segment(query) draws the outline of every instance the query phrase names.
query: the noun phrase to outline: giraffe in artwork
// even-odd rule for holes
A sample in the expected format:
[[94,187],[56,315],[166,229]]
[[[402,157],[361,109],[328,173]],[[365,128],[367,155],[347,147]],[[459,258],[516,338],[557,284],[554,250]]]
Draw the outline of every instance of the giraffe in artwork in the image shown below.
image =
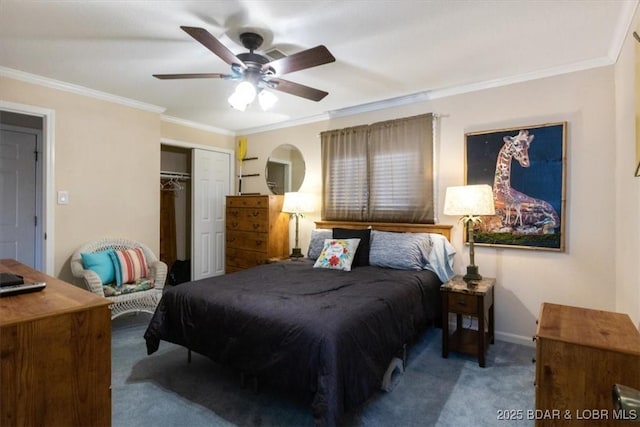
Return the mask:
[[527,130],[520,130],[517,136],[505,136],[503,145],[497,157],[493,189],[495,206],[497,211],[502,213],[502,227],[509,227],[532,233],[551,233],[559,224],[559,218],[554,208],[547,202],[527,195],[512,188],[510,183],[511,165],[514,158],[524,169],[530,166],[528,151],[530,145],[534,138]]

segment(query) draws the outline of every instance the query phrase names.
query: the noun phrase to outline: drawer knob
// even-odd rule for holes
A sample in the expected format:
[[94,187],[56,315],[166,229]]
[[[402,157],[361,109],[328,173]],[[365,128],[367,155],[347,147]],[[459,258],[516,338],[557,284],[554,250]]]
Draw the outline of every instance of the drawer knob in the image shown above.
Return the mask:
[[461,306],[465,306],[468,304],[464,301],[457,301],[457,305]]
[[531,359],[532,363],[535,364],[536,362],[536,358],[535,357]]
[[537,338],[536,336],[533,336],[532,339],[533,342],[536,342]]

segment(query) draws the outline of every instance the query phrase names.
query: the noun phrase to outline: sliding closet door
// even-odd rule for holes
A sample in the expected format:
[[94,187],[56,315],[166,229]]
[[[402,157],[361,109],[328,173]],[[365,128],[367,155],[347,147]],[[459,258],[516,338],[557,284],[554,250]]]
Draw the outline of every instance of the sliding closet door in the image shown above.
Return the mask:
[[231,163],[231,154],[200,149],[192,149],[192,214],[193,218],[192,231],[192,247],[191,280],[196,280],[208,277],[224,274],[225,217],[225,197],[231,193],[230,171]]

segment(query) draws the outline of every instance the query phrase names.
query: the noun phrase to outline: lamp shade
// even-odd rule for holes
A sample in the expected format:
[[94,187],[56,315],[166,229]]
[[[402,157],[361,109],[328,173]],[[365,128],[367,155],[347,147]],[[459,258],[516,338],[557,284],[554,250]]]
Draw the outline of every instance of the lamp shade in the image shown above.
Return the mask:
[[444,208],[444,214],[455,216],[478,215],[495,215],[495,211],[492,187],[486,184],[481,185],[472,185],[448,187],[446,190]]
[[284,196],[284,201],[282,211],[286,213],[297,213],[311,212],[313,209],[313,199],[312,195],[307,193],[293,192],[286,192]]
[[265,111],[271,108],[278,100],[278,99],[274,93],[263,90],[258,94],[258,97],[259,103],[263,111]]

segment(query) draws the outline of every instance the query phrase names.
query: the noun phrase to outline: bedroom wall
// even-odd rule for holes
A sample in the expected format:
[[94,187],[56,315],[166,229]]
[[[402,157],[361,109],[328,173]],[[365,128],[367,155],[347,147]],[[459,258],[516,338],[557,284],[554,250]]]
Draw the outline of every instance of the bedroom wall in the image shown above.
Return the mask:
[[55,219],[54,242],[54,275],[68,281],[73,281],[69,266],[69,257],[84,242],[110,236],[126,237],[146,243],[157,255],[159,246],[159,195],[160,141],[162,137],[179,139],[205,145],[233,148],[233,137],[189,128],[174,124],[162,125],[160,114],[57,89],[0,76],[0,98],[4,101],[55,110],[54,191],[65,190],[69,191],[69,205],[55,205],[53,214]]
[[184,142],[195,145],[202,145],[234,150],[235,148],[235,138],[231,133],[222,131],[218,132],[211,130],[206,130],[203,126],[199,127],[191,126],[188,123],[182,124],[162,118],[160,123],[161,129],[161,136],[164,141],[177,141]]
[[60,90],[1,77],[2,100],[55,110],[55,136],[54,173],[55,191],[66,189],[69,193],[69,205],[55,205],[55,246],[54,269],[55,275],[70,281],[69,256],[84,242],[106,236],[124,236],[147,243],[154,250],[158,248],[159,208],[151,209],[146,207],[159,207],[158,176],[160,157],[160,118],[158,114]]
[[[464,184],[464,132],[568,121],[567,170],[566,252],[562,253],[516,249],[476,248],[476,261],[483,275],[496,277],[496,329],[500,338],[529,344],[535,331],[535,323],[541,303],[546,301],[609,310],[616,310],[616,213],[618,208],[616,194],[616,135],[614,70],[612,66],[407,105],[285,129],[256,133],[248,135],[249,146],[261,152],[268,152],[280,143],[292,143],[300,148],[306,160],[308,173],[301,191],[320,192],[320,141],[318,135],[320,131],[431,112],[442,114],[439,127],[438,155],[439,181],[438,186],[439,222],[454,225],[452,242],[458,251],[455,261],[455,271],[462,273],[469,261],[467,248],[462,244],[462,230],[456,218],[442,215],[445,187]],[[319,219],[319,210],[307,216],[302,224],[301,245],[305,253],[313,220]],[[638,257],[636,249],[630,256]],[[260,186],[255,191],[267,191]]]
[[637,155],[636,150],[640,148],[636,141],[640,136],[637,132],[640,124],[637,105],[640,101],[640,87],[637,83],[640,70],[640,44],[632,36],[633,31],[640,31],[640,15],[637,11],[634,20],[625,40],[615,68],[616,118],[616,167],[615,172],[616,206],[617,206],[615,222],[616,244],[616,306],[618,311],[629,313],[636,326],[640,328],[640,262],[638,264],[640,241],[640,177],[634,177]]

